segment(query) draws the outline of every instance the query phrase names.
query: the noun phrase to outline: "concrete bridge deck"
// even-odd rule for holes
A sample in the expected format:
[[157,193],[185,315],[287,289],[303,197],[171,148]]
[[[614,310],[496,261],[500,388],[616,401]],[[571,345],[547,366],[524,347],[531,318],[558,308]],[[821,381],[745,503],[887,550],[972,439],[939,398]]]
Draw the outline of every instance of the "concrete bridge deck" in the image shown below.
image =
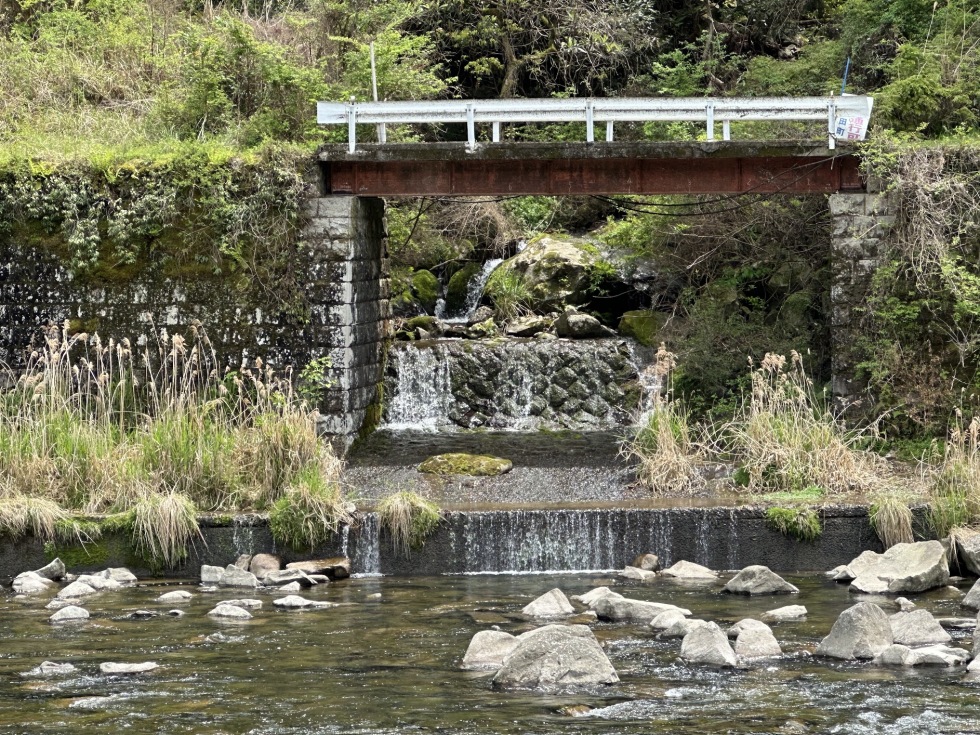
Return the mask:
[[318,154],[326,194],[369,196],[478,196],[525,195],[810,193],[863,192],[865,187],[853,149],[846,145],[831,150],[824,144],[796,141],[739,141],[691,142],[613,141],[598,143],[576,142],[499,142],[477,146],[473,150],[461,143],[361,144],[354,153],[343,144],[322,147]]

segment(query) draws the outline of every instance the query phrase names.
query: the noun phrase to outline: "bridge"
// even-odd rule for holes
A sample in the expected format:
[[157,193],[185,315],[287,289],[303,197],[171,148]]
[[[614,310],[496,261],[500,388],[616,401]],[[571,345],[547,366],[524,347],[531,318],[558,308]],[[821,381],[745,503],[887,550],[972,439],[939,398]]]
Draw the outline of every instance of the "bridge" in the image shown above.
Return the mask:
[[[681,98],[476,100],[356,103],[318,103],[318,123],[347,126],[348,145],[324,146],[319,153],[326,193],[362,196],[416,196],[495,195],[821,193],[864,190],[856,156],[840,144],[864,139],[873,104],[869,96],[782,98]],[[822,132],[820,141],[737,141],[732,138],[733,126],[763,122],[815,123]],[[687,122],[705,126],[704,141],[615,140],[615,126],[633,124]],[[512,126],[577,122],[585,129],[582,142],[506,140],[504,135]],[[432,125],[465,127],[465,139],[460,142],[388,143],[389,125],[411,125],[416,130]],[[359,127],[374,126],[376,143],[358,142]],[[595,128],[605,125],[605,141],[595,141]],[[719,123],[723,132],[720,140],[715,137]]]

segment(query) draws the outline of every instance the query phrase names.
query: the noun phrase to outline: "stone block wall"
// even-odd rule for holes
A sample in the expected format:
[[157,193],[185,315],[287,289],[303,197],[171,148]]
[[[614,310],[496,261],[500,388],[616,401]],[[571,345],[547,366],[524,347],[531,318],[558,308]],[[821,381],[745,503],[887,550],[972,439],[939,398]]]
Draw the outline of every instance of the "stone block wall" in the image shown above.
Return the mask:
[[839,193],[831,195],[829,204],[832,218],[831,239],[832,282],[831,287],[832,391],[839,408],[858,408],[865,386],[857,379],[855,347],[861,335],[861,322],[867,307],[867,299],[874,275],[884,255],[882,241],[896,221],[897,203],[893,195],[872,192],[862,193]]
[[136,267],[123,270],[102,269],[99,276],[74,277],[54,250],[19,241],[14,237],[0,238],[0,362],[17,367],[30,345],[39,343],[41,326],[71,321],[72,331],[98,332],[103,339],[152,337],[160,332],[183,333],[191,323],[200,321],[223,363],[234,366],[258,356],[276,366],[292,365],[297,371],[316,358],[330,358],[329,377],[334,381],[323,402],[321,430],[339,436],[341,446],[352,440],[377,397],[382,374],[383,341],[389,322],[383,200],[348,196],[311,199],[307,204],[310,223],[297,245],[296,258],[300,296],[307,306],[308,320],[273,308],[274,297],[261,304],[234,286],[232,279],[204,268],[180,269],[151,253]]

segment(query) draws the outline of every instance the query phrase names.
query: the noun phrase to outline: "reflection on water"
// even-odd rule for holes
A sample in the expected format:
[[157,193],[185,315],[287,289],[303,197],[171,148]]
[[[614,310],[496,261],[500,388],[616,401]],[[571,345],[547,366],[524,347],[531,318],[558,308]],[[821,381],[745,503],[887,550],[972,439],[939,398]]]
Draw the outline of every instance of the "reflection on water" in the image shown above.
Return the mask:
[[[351,604],[318,611],[282,612],[272,609],[273,595],[258,593],[266,603],[247,624],[218,623],[205,615],[219,599],[243,596],[233,592],[196,594],[182,618],[124,619],[134,609],[168,610],[152,600],[162,591],[160,585],[102,594],[86,601],[93,618],[82,626],[54,628],[42,601],[19,601],[8,594],[0,599],[0,733],[103,733],[115,730],[142,733],[504,733],[784,733],[980,733],[977,701],[980,683],[966,679],[962,668],[904,671],[814,660],[809,654],[839,612],[854,601],[846,589],[814,576],[789,578],[802,589],[800,596],[756,599],[720,595],[717,586],[680,586],[667,582],[619,590],[635,597],[671,602],[692,609],[696,616],[726,624],[792,602],[808,606],[808,620],[774,627],[786,654],[783,659],[730,673],[679,663],[679,641],[661,641],[640,627],[602,624],[594,626],[623,682],[604,691],[557,696],[490,691],[486,674],[460,671],[457,665],[472,634],[493,624],[515,633],[530,627],[516,614],[530,599],[558,585],[570,596],[611,580],[594,574],[550,576],[503,575],[397,579],[352,579],[312,592],[307,596]],[[104,661],[139,662],[148,659],[163,665],[156,673],[134,677],[99,675],[98,664]],[[31,680],[19,676],[44,660],[69,661],[78,667],[76,674],[63,679]],[[957,600],[938,592],[915,600],[938,616],[961,616]],[[586,717],[560,715],[561,707],[581,704],[594,708]],[[956,634],[958,644],[969,647],[969,632]]]

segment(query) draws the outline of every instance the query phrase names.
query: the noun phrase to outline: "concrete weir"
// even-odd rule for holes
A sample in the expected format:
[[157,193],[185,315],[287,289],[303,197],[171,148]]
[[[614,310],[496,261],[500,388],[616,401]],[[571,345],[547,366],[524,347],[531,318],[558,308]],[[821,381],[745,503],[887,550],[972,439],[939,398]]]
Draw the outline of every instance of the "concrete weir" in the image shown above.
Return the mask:
[[288,561],[342,555],[352,558],[354,573],[402,576],[507,572],[523,573],[621,569],[640,553],[655,552],[666,565],[682,559],[720,570],[741,568],[751,564],[763,564],[777,571],[821,571],[850,561],[863,550],[882,550],[863,506],[833,506],[822,509],[823,533],[815,542],[807,543],[784,536],[767,525],[763,510],[755,507],[631,508],[570,509],[566,508],[453,511],[444,514],[442,523],[423,545],[406,556],[397,552],[375,513],[361,513],[355,526],[342,528],[331,542],[306,554],[276,547],[264,517],[243,515],[234,519],[201,518],[202,539],[196,543],[184,565],[174,570],[152,570],[135,557],[124,537],[108,537],[85,549],[53,549],[32,538],[0,545],[0,577],[8,580],[20,572],[38,568],[59,553],[72,572],[100,570],[108,566],[127,566],[140,576],[196,577],[201,564],[228,565],[243,553],[276,552]]

